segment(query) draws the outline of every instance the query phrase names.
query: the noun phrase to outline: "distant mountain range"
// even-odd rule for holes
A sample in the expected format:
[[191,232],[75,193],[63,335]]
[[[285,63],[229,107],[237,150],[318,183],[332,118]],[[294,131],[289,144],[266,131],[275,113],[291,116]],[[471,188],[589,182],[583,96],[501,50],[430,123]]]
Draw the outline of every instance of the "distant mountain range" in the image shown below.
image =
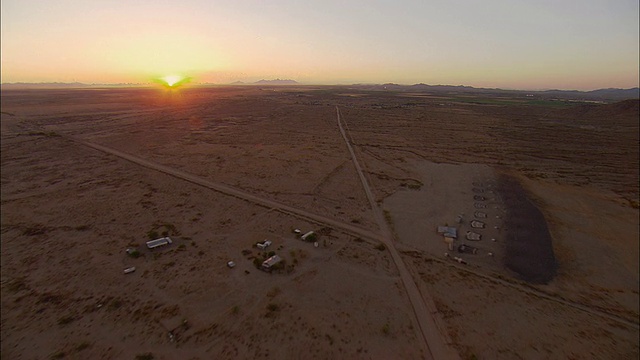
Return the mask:
[[498,95],[507,95],[517,93],[528,95],[536,95],[548,98],[573,99],[594,100],[612,100],[616,101],[620,100],[640,98],[640,88],[636,87],[627,89],[611,88],[588,91],[568,90],[544,90],[540,91],[518,90],[509,90],[494,88],[477,88],[469,86],[435,85],[420,84],[408,85],[402,85],[391,83],[385,84],[355,84],[348,87],[355,89],[381,91],[414,92],[423,92],[467,94]]
[[[421,83],[412,85],[402,85],[391,83],[384,84],[364,84],[342,85],[337,86],[366,91],[382,91],[459,94],[496,95],[509,95],[518,94],[536,96],[547,98],[591,100],[596,101],[615,101],[640,98],[640,87],[626,89],[612,88],[600,89],[589,91],[567,90],[541,90],[537,91],[519,90],[510,90],[494,88],[477,88],[469,86],[437,85],[429,85]],[[49,82],[51,83],[7,83],[1,84],[3,89],[49,89],[103,87],[133,87],[146,86],[149,84],[136,84],[132,83],[122,84],[86,84],[77,82],[71,83]],[[289,79],[277,79],[267,80],[263,79],[255,82],[247,82],[237,81],[227,85],[262,85],[266,86],[285,85],[302,85],[296,81]],[[215,84],[202,84],[206,86]]]
[[246,83],[241,81],[237,81],[230,84],[231,85],[299,85],[298,81],[287,79],[281,79],[265,80],[263,79],[258,81],[250,83]]

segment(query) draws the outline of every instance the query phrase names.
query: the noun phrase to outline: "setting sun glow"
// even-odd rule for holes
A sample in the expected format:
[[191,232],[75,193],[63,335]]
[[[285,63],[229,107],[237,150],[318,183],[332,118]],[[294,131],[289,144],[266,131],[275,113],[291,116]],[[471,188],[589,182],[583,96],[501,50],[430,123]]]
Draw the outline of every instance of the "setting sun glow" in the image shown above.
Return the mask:
[[162,79],[169,87],[173,87],[174,85],[178,85],[184,78],[180,76],[176,75],[169,75],[171,76],[166,76],[163,78]]
[[[463,7],[447,1],[414,1],[408,0],[371,2],[347,1],[218,1],[192,0],[179,2],[139,0],[114,6],[112,1],[1,0],[0,31],[0,82],[114,84],[156,85],[169,90],[176,90],[192,83],[211,84],[253,83],[260,80],[289,79],[308,85],[356,84],[360,83],[437,84],[514,89],[563,89],[590,90],[613,87],[626,88],[638,86],[638,0],[509,1],[501,0],[471,1]],[[379,25],[393,22],[393,27]]]

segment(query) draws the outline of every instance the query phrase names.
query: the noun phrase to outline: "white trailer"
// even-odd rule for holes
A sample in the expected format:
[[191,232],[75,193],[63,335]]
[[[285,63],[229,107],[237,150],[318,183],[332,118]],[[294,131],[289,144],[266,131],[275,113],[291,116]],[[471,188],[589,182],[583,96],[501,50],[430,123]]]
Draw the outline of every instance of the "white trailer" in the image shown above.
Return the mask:
[[171,244],[172,240],[168,237],[165,237],[157,239],[146,242],[146,244],[149,249],[153,249],[159,247]]
[[314,234],[314,232],[312,231],[310,231],[301,236],[301,239],[304,241],[306,241],[306,239]]

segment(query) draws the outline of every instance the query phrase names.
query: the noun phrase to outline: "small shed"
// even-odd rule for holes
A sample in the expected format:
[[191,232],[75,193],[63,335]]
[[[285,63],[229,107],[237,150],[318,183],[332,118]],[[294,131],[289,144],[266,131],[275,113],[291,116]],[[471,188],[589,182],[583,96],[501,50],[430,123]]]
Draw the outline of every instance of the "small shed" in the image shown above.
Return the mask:
[[466,239],[469,240],[476,241],[480,241],[481,239],[481,234],[475,233],[476,232],[467,231],[466,235]]
[[156,240],[147,241],[146,244],[149,249],[153,249],[158,247],[167,245],[172,243],[172,240],[168,237],[162,237],[164,238],[154,239]]
[[487,218],[487,214],[483,212],[479,211],[476,211],[474,214],[475,217],[478,218]]
[[485,223],[482,222],[477,220],[473,220],[472,222],[471,220],[471,226],[474,228],[485,228]]
[[439,234],[443,234],[446,237],[457,238],[457,228],[453,227],[443,226],[439,226],[437,227],[437,231]]
[[478,250],[477,248],[469,245],[462,244],[457,249],[459,253],[476,254]]

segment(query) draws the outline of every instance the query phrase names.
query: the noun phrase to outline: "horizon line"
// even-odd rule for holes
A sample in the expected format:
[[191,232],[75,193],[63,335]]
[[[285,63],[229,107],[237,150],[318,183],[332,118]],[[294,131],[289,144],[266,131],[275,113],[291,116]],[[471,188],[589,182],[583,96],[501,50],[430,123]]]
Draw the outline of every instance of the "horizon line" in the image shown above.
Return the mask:
[[[411,84],[395,83],[391,82],[383,83],[336,83],[332,84],[320,83],[304,83],[289,79],[272,79],[270,80],[262,79],[257,81],[251,82],[236,81],[227,83],[201,82],[193,82],[186,86],[280,86],[371,86],[383,86],[387,85],[407,87],[421,85],[432,87],[449,87],[464,88],[484,90],[509,91],[530,91],[534,92],[553,91],[582,92],[588,92],[602,90],[629,90],[640,89],[638,86],[628,88],[610,87],[598,88],[587,90],[553,88],[531,89],[488,87],[477,87],[469,85],[436,84],[416,83]],[[0,86],[16,86],[23,85],[44,86],[48,85],[67,86],[71,87],[74,85],[90,87],[99,87],[103,86],[110,87],[124,87],[131,86],[150,87],[155,85],[151,82],[125,83],[105,83],[63,82],[52,81],[50,82],[1,82]],[[296,84],[278,84],[258,83],[262,81],[265,82],[288,81],[292,81]]]

